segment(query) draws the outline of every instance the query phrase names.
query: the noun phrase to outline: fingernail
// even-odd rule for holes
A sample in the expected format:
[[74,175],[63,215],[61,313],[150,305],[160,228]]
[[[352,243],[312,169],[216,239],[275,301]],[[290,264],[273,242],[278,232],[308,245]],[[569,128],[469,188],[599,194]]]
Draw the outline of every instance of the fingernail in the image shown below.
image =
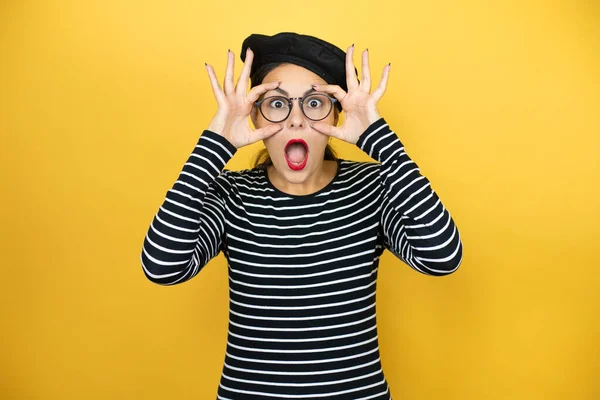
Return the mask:
[[387,65],[390,66],[391,66],[391,62]]
[[229,48],[228,51],[229,54],[231,52]]
[[205,68],[207,65],[207,63],[205,63]]
[[367,47],[366,51],[368,52],[369,50]]
[[353,43],[351,47],[354,47],[354,43]]

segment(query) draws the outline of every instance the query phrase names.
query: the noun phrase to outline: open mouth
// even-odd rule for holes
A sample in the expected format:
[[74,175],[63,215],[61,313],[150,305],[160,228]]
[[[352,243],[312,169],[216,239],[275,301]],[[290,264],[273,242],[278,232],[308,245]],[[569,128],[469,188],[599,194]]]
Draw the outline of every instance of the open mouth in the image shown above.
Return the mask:
[[309,152],[307,143],[301,139],[292,139],[285,145],[285,157],[287,162],[290,169],[298,171],[303,169],[306,165],[308,158],[308,152]]

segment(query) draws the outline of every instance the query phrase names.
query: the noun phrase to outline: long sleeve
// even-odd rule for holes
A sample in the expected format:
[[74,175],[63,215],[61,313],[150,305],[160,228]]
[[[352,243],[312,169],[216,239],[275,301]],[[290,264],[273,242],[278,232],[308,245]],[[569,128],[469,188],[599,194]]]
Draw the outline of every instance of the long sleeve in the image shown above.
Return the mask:
[[449,274],[457,270],[462,260],[462,243],[459,232],[450,214],[432,188],[429,180],[421,174],[418,165],[408,156],[402,143],[383,118],[370,125],[355,144],[375,160],[381,163],[380,172],[381,185],[383,186],[383,200],[381,218],[381,228],[384,246],[400,259],[414,269],[424,274],[438,276]]
[[181,283],[194,277],[221,250],[224,232],[224,204],[223,197],[226,193],[226,185],[227,179],[222,176],[228,172],[223,170],[227,162],[235,153],[237,149],[223,137],[206,129],[202,134],[174,184],[168,191],[164,200],[153,219],[145,237],[141,254],[141,262],[144,273],[149,280],[160,285],[171,285]]

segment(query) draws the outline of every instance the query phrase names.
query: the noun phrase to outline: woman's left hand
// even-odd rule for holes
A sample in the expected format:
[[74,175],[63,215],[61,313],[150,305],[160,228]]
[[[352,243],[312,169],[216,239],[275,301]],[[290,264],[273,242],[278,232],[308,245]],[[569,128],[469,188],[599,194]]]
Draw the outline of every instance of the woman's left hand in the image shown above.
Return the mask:
[[322,122],[315,122],[310,125],[319,132],[353,144],[356,144],[362,133],[374,122],[381,118],[376,105],[385,92],[391,64],[385,65],[380,83],[373,93],[370,93],[371,89],[368,49],[362,53],[362,80],[359,85],[357,78],[353,61],[354,45],[351,45],[346,53],[346,77],[348,90],[347,94],[339,85],[313,85],[316,91],[332,94],[340,103],[345,113],[344,123],[339,127]]

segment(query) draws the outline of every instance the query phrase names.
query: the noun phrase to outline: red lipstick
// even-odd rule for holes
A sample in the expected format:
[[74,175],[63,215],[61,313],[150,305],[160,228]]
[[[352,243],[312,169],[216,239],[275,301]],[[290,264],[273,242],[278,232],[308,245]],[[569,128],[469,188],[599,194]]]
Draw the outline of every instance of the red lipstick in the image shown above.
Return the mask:
[[[286,160],[290,169],[297,171],[304,169],[307,163],[309,150],[307,143],[301,139],[291,139],[286,145],[284,151]],[[294,144],[298,144],[304,147],[305,151],[304,159],[298,162],[294,162],[289,159],[288,154],[288,147]]]

